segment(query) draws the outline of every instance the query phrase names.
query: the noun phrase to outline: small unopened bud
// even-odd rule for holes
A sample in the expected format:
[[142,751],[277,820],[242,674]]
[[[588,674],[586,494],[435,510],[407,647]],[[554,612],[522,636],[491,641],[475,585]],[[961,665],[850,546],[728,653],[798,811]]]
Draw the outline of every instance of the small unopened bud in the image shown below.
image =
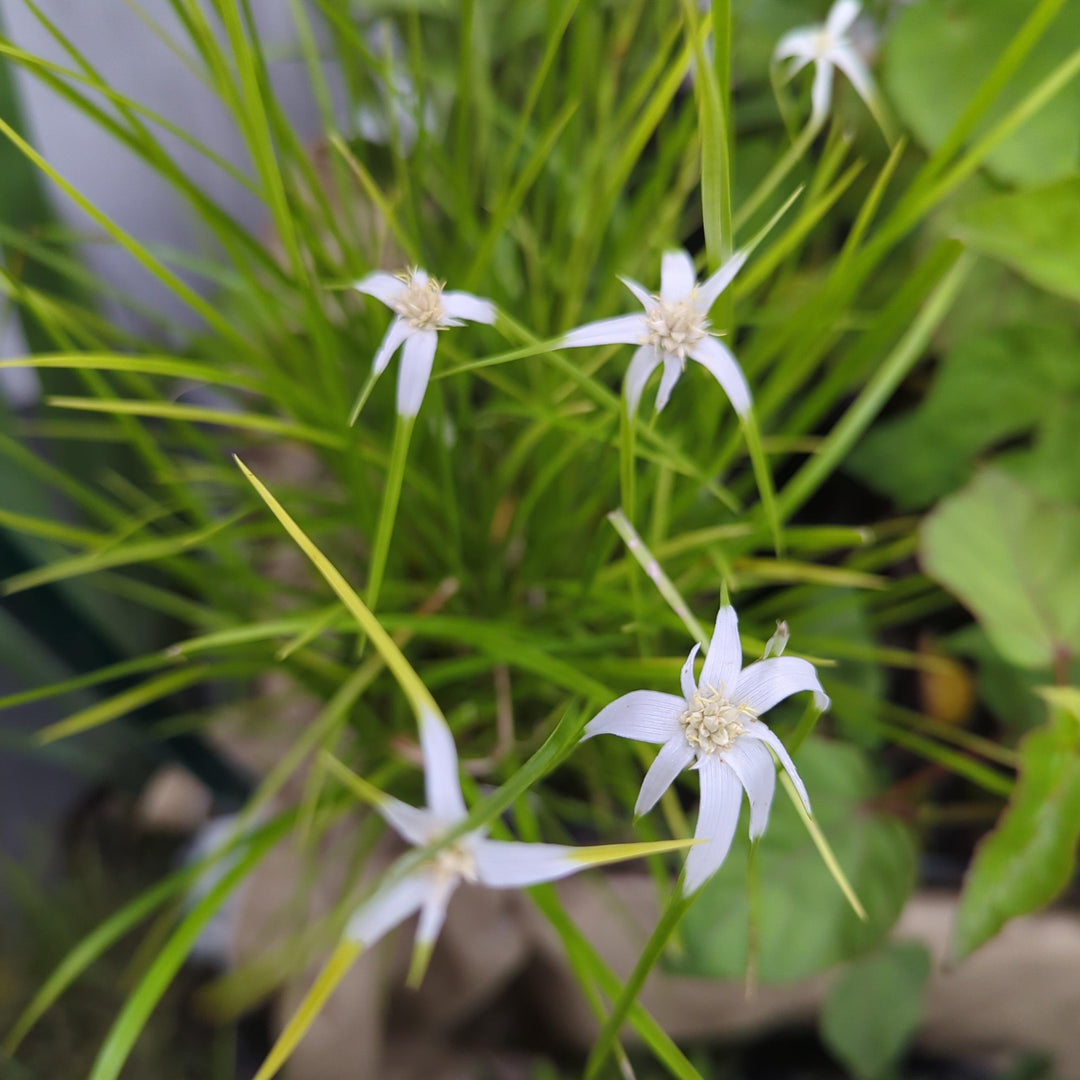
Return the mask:
[[772,656],[778,657],[782,655],[787,645],[790,635],[788,624],[784,621],[778,621],[776,632],[767,640],[762,659],[766,659]]

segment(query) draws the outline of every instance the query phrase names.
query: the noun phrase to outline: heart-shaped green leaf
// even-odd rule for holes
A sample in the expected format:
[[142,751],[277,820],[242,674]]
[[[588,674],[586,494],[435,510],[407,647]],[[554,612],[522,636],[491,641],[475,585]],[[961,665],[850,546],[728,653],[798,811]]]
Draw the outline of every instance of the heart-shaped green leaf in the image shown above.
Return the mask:
[[1013,795],[996,828],[980,843],[966,879],[954,927],[952,954],[959,960],[994,936],[1008,920],[1046,905],[1067,885],[1075,870],[1080,824],[1080,694],[1072,689],[1073,700],[1053,698],[1051,722],[1022,739],[1019,778]]
[[963,490],[942,502],[923,524],[921,535],[921,560],[926,571],[971,609],[1004,659],[1023,667],[1046,669],[1080,654],[1080,511],[1075,506],[1043,500],[1018,480],[998,469],[985,469]]
[[874,1080],[888,1074],[917,1027],[921,1016],[924,988],[930,972],[930,958],[925,947],[915,942],[893,942],[876,952],[852,963],[831,988],[823,1004],[819,1024],[823,1041],[852,1074],[862,1080]]

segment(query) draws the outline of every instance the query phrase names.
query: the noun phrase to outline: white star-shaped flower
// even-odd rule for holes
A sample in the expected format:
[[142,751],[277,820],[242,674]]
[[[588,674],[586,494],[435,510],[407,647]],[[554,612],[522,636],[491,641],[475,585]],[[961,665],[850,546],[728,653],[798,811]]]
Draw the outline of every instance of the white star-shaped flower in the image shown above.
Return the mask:
[[662,255],[660,296],[651,295],[643,286],[627,278],[621,279],[645,307],[644,314],[622,316],[589,323],[568,333],[559,344],[564,347],[581,347],[611,344],[638,344],[625,378],[626,403],[631,416],[635,415],[646,383],[661,362],[664,368],[655,402],[657,413],[664,408],[689,356],[714,374],[738,414],[745,417],[751,406],[751,395],[744,375],[731,351],[710,333],[708,312],[745,262],[747,254],[739,252],[699,286],[692,259],[686,250],[673,250]]
[[785,74],[786,81],[812,62],[816,65],[812,91],[812,124],[823,123],[831,105],[835,68],[842,70],[874,115],[880,119],[875,87],[867,67],[855,46],[849,33],[860,13],[859,0],[835,0],[824,24],[794,29],[781,38],[774,53],[774,62],[792,60]]
[[758,717],[795,692],[813,691],[818,709],[827,709],[829,702],[809,661],[785,656],[761,660],[743,669],[736,612],[730,605],[720,608],[699,683],[695,684],[693,669],[699,646],[695,645],[681,671],[681,696],[643,690],[627,693],[604,708],[585,728],[584,737],[611,734],[663,745],[644,779],[634,811],[639,815],[650,810],[679,774],[693,764],[700,777],[701,798],[695,838],[701,841],[687,856],[684,890],[689,896],[719,869],[732,844],[744,788],[750,803],[749,835],[756,840],[766,828],[775,788],[775,767],[770,747],[791,778],[809,814],[810,804],[806,790],[781,740]]
[[[541,843],[506,842],[488,839],[486,827],[466,833],[440,850],[433,859],[390,885],[380,889],[352,915],[344,936],[367,948],[419,909],[420,914],[411,982],[421,977],[443,923],[452,894],[463,881],[498,889],[525,887],[566,877],[586,868],[686,846],[685,840],[578,847]],[[458,776],[458,758],[453,737],[445,722],[435,714],[424,714],[420,727],[427,808],[416,808],[373,788],[369,791],[377,811],[408,843],[420,847],[433,843],[466,818],[467,812]]]
[[429,380],[437,344],[437,331],[443,328],[463,325],[464,320],[492,324],[496,317],[496,309],[491,301],[466,292],[444,290],[443,285],[418,267],[397,276],[384,272],[374,272],[354,283],[353,288],[377,299],[397,313],[375,355],[372,372],[373,378],[381,374],[398,348],[403,346],[397,391],[397,413],[404,418],[416,417],[422,403]]

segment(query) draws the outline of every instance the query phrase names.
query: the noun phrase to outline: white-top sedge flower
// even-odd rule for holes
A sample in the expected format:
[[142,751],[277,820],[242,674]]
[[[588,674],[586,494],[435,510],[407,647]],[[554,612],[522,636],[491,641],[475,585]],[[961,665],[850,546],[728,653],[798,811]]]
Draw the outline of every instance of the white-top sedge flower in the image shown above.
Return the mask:
[[751,406],[751,394],[745,378],[732,352],[710,333],[709,310],[746,261],[746,253],[737,253],[699,286],[692,258],[685,250],[673,250],[662,255],[660,295],[652,295],[640,284],[625,277],[621,279],[644,306],[644,314],[627,315],[589,323],[568,333],[559,343],[564,347],[581,347],[614,344],[638,344],[626,374],[624,387],[628,412],[635,416],[646,382],[662,362],[664,368],[654,406],[658,413],[665,407],[689,357],[699,363],[714,375],[739,415],[745,417]]
[[[580,847],[540,843],[507,842],[488,839],[486,827],[466,833],[441,849],[434,858],[392,884],[380,889],[353,914],[346,928],[345,938],[368,948],[416,911],[420,911],[411,981],[416,982],[423,973],[444,920],[451,895],[463,881],[498,889],[517,888],[553,881],[591,867],[685,846],[685,841],[604,845]],[[428,713],[421,719],[420,732],[427,808],[416,808],[371,787],[368,795],[378,812],[407,842],[417,847],[434,843],[468,816],[458,776],[458,758],[452,734],[442,718]]]
[[774,62],[792,61],[784,76],[787,81],[811,62],[816,66],[812,93],[812,124],[822,124],[831,106],[835,68],[842,70],[861,97],[880,122],[880,115],[875,86],[867,67],[854,44],[850,32],[860,13],[859,0],[836,0],[823,24],[794,29],[783,35],[774,51]]
[[694,682],[694,663],[699,647],[695,645],[681,671],[681,696],[644,690],[627,693],[604,708],[585,728],[584,737],[610,734],[663,745],[645,777],[634,810],[638,816],[650,810],[679,774],[691,765],[699,772],[701,795],[695,838],[702,842],[688,853],[684,888],[689,896],[719,869],[730,848],[739,817],[743,789],[750,803],[749,834],[754,840],[766,829],[777,778],[771,748],[790,777],[809,814],[810,804],[807,792],[783,743],[758,717],[792,694],[812,690],[818,709],[827,709],[829,702],[809,661],[782,656],[758,661],[743,669],[736,611],[729,605],[720,608],[699,683]]
[[383,272],[374,272],[355,282],[353,288],[381,301],[396,313],[375,355],[372,373],[374,378],[382,373],[399,347],[403,348],[397,388],[397,413],[404,418],[415,417],[420,409],[430,377],[439,330],[469,321],[491,324],[495,321],[496,309],[491,301],[466,292],[444,290],[444,285],[421,269],[414,268],[400,275]]

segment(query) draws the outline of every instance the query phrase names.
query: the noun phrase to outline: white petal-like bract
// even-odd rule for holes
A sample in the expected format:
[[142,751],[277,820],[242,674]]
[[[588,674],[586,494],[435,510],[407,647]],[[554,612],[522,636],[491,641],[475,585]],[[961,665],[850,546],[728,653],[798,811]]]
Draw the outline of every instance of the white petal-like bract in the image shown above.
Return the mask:
[[456,824],[467,816],[458,773],[458,757],[452,734],[444,720],[432,713],[424,713],[420,719],[420,735],[424,764],[425,793],[428,811],[445,826]]
[[676,356],[666,353],[663,357],[664,367],[655,402],[655,410],[658,414],[665,408],[670,399],[671,394],[682,373],[683,368],[682,361]]
[[732,605],[724,605],[718,611],[709,648],[703,665],[700,682],[702,687],[710,687],[716,690],[724,689],[729,695],[734,690],[742,664],[742,651],[738,628],[738,617]]
[[390,307],[394,307],[395,303],[407,289],[407,285],[401,278],[386,272],[376,271],[365,276],[353,284],[353,289],[374,297]]
[[704,337],[689,352],[690,357],[705,367],[717,380],[729,399],[739,417],[744,417],[749,413],[752,403],[750,390],[741,368],[731,351],[715,337]]
[[775,753],[781,764],[791,779],[803,803],[807,813],[812,813],[809,797],[805,787],[786,748],[776,734],[765,724],[759,720],[747,724],[747,736],[759,740],[769,746]]
[[413,331],[405,320],[399,317],[393,320],[387,330],[376,352],[373,363],[373,374],[378,375],[384,371],[393,355]]
[[687,251],[682,248],[663,253],[661,265],[661,285],[660,296],[663,301],[671,303],[688,299],[696,284],[696,273],[693,260]]
[[524,887],[540,883],[557,880],[586,868],[586,864],[578,857],[583,849],[551,844],[479,840],[474,846],[478,879],[485,885],[492,888],[505,888]]
[[449,902],[459,882],[457,878],[433,875],[430,889],[422,905],[416,933],[416,943],[423,948],[431,949],[444,923]]
[[582,347],[612,344],[642,344],[647,336],[645,316],[635,314],[600,320],[586,324],[571,331],[564,336],[560,343],[561,347]]
[[496,316],[496,307],[491,301],[463,291],[443,291],[442,296],[443,310],[449,319],[465,320],[487,324],[495,323]]
[[357,909],[349,920],[345,932],[346,938],[367,948],[371,947],[387,933],[419,909],[429,894],[432,886],[432,876],[427,871],[418,871],[387,887],[378,891]]
[[829,699],[822,688],[813,665],[806,660],[794,657],[782,656],[759,661],[749,666],[740,673],[733,694],[734,699],[745,704],[756,714],[767,712],[781,701],[794,694],[804,691],[812,691],[819,710],[823,711],[829,707]]
[[844,35],[852,27],[860,12],[860,5],[858,0],[836,0],[828,13],[825,24],[826,28],[831,35],[836,36]]
[[744,265],[748,257],[748,253],[744,251],[735,253],[704,282],[699,286],[694,296],[694,306],[704,314],[708,314],[720,295],[724,291]]
[[680,731],[664,744],[645,775],[634,809],[635,816],[640,816],[651,810],[656,803],[680,773],[690,765],[695,754]]
[[623,283],[634,295],[647,311],[656,301],[655,297],[650,294],[640,283],[628,277],[620,275],[620,279]]
[[816,32],[805,27],[802,27],[785,32],[780,38],[774,51],[774,60],[795,59],[801,61],[800,67],[794,70],[799,70],[813,58]]
[[868,70],[862,59],[854,48],[849,44],[845,43],[836,47],[832,54],[835,65],[842,70],[860,96],[873,111],[875,107],[876,95],[876,88]]
[[632,418],[636,414],[644,388],[652,374],[660,363],[660,356],[654,348],[644,344],[634,352],[624,380],[624,389],[628,413]]
[[431,372],[438,339],[437,331],[433,330],[413,331],[405,341],[398,376],[397,401],[397,413],[404,418],[411,418],[418,414],[425,395]]
[[647,690],[638,690],[624,695],[609,704],[588,723],[584,730],[584,737],[588,738],[601,734],[613,734],[640,741],[655,743],[663,743],[680,731],[678,718],[687,707],[683,697]]
[[834,64],[829,60],[821,60],[816,65],[811,95],[811,101],[812,115],[814,122],[822,122],[828,113],[831,102],[834,79]]
[[738,821],[743,789],[736,774],[716,755],[708,755],[700,760],[697,770],[700,777],[701,795],[695,839],[706,841],[691,849],[686,859],[684,894],[689,895],[697,890],[719,869],[730,849]]
[[695,642],[680,672],[680,685],[684,698],[689,702],[698,688],[694,675],[694,668],[696,657],[700,649],[700,644]]
[[439,823],[429,811],[409,805],[387,794],[376,807],[378,812],[395,830],[400,836],[411,844],[421,846],[431,841],[439,830]]
[[776,767],[772,756],[761,741],[750,738],[741,738],[727,751],[722,754],[723,759],[736,775],[747,794],[750,806],[749,835],[752,840],[761,836],[766,829],[776,786]]

